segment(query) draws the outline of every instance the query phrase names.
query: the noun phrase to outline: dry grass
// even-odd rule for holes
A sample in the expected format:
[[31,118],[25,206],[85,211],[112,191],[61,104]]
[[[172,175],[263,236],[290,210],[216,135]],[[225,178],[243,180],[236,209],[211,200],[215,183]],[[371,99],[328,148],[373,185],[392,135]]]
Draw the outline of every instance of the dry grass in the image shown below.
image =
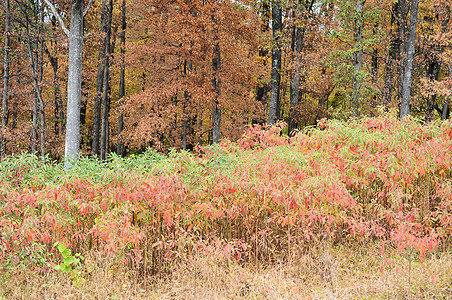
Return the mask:
[[375,244],[364,248],[330,247],[326,246],[313,249],[307,254],[293,254],[290,263],[276,263],[259,267],[228,262],[201,255],[191,259],[189,263],[174,265],[166,276],[148,276],[144,281],[143,276],[98,255],[91,255],[86,259],[82,276],[87,280],[77,288],[66,275],[54,272],[40,278],[40,282],[30,283],[11,282],[0,286],[0,295],[6,299],[452,299],[452,255],[448,253],[436,254],[420,263],[408,253],[393,254],[390,262],[384,260]]

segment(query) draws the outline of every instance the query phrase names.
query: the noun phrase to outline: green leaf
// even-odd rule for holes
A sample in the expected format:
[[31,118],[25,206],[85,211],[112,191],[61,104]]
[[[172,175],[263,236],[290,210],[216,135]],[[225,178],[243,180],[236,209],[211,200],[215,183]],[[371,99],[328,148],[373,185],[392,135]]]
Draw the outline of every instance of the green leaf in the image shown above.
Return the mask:
[[59,243],[58,245],[58,249],[62,254],[63,252],[66,248],[66,245],[61,243]]
[[70,256],[63,259],[64,264],[68,266],[72,264],[74,261],[75,260],[73,256]]
[[70,272],[72,268],[69,266],[63,263],[62,263],[58,266],[59,268],[59,270],[64,271],[62,272],[68,273]]
[[85,279],[83,278],[77,277],[73,279],[73,283],[75,287],[77,287],[85,282]]
[[71,256],[71,251],[70,249],[66,249],[61,253],[63,257],[63,258],[67,258],[67,257]]

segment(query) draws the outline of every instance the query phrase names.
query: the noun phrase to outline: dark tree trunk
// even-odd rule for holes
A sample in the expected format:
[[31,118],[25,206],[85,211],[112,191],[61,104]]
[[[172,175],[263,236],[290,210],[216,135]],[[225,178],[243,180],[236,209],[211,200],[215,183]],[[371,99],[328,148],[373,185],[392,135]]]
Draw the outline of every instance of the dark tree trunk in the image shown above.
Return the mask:
[[445,100],[441,114],[441,120],[443,120],[443,121],[449,118],[450,112],[449,104],[450,98],[450,96],[448,96]]
[[[298,103],[301,97],[300,92],[300,84],[302,69],[302,54],[305,29],[297,26],[296,21],[297,14],[294,12],[293,18],[295,23],[293,28],[292,37],[292,52],[293,68],[291,76],[290,87],[290,101],[289,124],[289,135],[292,135],[292,131],[296,128],[296,123],[294,119],[294,110]],[[315,0],[311,0],[309,7],[303,9],[301,18],[305,19],[307,13],[311,12]]]
[[113,4],[112,0],[109,0],[108,14],[107,23],[106,48],[105,49],[105,65],[103,83],[102,112],[101,135],[101,159],[105,161],[108,148],[108,134],[109,136],[108,126],[110,106],[109,72],[110,52],[111,47],[110,42],[111,36],[111,32],[112,14]]
[[40,117],[41,151],[41,156],[44,160],[46,150],[45,145],[46,140],[45,127],[46,129],[45,120],[45,104],[43,98],[42,99],[41,87],[40,87],[43,81],[43,71],[44,49],[44,44],[45,42],[43,37],[44,31],[43,25],[44,23],[44,8],[41,4],[39,14],[40,18],[39,25],[39,32],[38,36],[39,56],[37,60],[38,61],[39,79],[39,98],[38,96],[39,101]]
[[[431,81],[437,81],[439,77],[440,72],[442,63],[440,57],[443,53],[444,49],[443,45],[436,43],[427,45],[427,50],[425,54],[426,68],[427,77]],[[432,121],[434,117],[434,110],[436,103],[437,96],[438,95],[434,94],[427,97],[427,108],[426,112],[425,121],[428,122]],[[441,29],[442,33],[446,34],[448,30],[448,27],[450,19],[450,7],[446,6],[442,16]],[[447,99],[444,104],[448,103]],[[441,119],[443,114],[441,112]]]
[[294,24],[293,33],[293,47],[292,51],[293,63],[293,68],[291,76],[290,87],[290,103],[289,126],[289,135],[291,135],[293,130],[296,126],[296,123],[294,119],[294,112],[295,108],[298,104],[300,97],[300,84],[302,68],[302,55],[303,45],[304,29]]
[[[183,109],[182,114],[183,114],[182,119],[182,149],[185,150],[187,149],[187,143],[188,119],[188,115],[186,109],[189,104],[189,99],[190,97],[188,91],[184,91]],[[184,76],[187,76],[192,67],[191,63],[189,63],[186,59],[184,62],[183,73],[184,71]]]
[[221,79],[220,75],[221,69],[221,56],[219,40],[218,31],[218,22],[215,15],[215,8],[212,14],[212,18],[214,29],[214,40],[213,38],[214,45],[213,52],[212,65],[213,77],[212,82],[214,94],[213,105],[212,119],[213,123],[212,138],[213,145],[219,143],[220,138],[221,120],[221,110],[219,101],[221,94]]
[[281,4],[279,0],[274,2],[272,9],[272,20],[273,43],[272,58],[271,81],[271,89],[269,111],[269,125],[273,125],[276,123],[276,119],[279,114],[278,110],[280,106],[279,103],[280,86],[281,78],[281,42],[282,20],[282,13]]
[[3,83],[2,106],[2,125],[0,135],[0,160],[4,157],[6,153],[6,140],[5,135],[8,123],[9,116],[8,103],[9,92],[8,88],[9,72],[9,45],[10,23],[10,17],[11,19],[10,10],[10,0],[5,0],[5,22],[4,35],[5,33],[4,42],[4,61],[3,68],[4,66],[3,77]]
[[[255,100],[260,103],[261,103],[263,108],[267,111],[268,93],[270,89],[268,82],[264,81],[257,84]],[[262,24],[261,28],[262,32],[268,32],[270,28],[269,23],[271,16],[271,11],[270,6],[268,1],[263,1],[262,6],[262,14],[261,18]],[[259,49],[259,57],[267,57],[269,51],[264,47]],[[266,122],[263,120],[253,120],[253,122],[258,123]],[[264,65],[266,65],[265,60],[264,61]]]
[[[432,81],[437,81],[438,79],[439,73],[441,66],[441,64],[437,56],[433,53],[429,53],[428,57],[427,58],[427,74],[428,78]],[[425,122],[430,122],[433,120],[434,114],[434,108],[436,100],[437,95],[435,94],[427,97],[427,107],[426,111]]]
[[64,112],[63,105],[61,97],[61,90],[59,81],[58,70],[58,58],[52,55],[48,49],[46,48],[44,43],[44,49],[46,52],[53,70],[54,76],[54,96],[55,108],[54,113],[55,123],[54,127],[55,135],[58,139],[60,130],[61,129],[62,134],[64,134]]
[[94,107],[93,125],[92,155],[99,155],[99,149],[100,143],[99,143],[101,127],[101,114],[102,106],[103,84],[105,65],[105,56],[107,44],[107,17],[109,9],[107,0],[104,0],[102,6],[101,23],[101,27],[105,35],[102,46],[99,52],[98,57],[98,67],[96,83],[96,91]]
[[[376,45],[375,44],[376,48],[374,50],[372,58],[371,70],[372,80],[373,83],[377,83],[378,75],[378,49]],[[375,35],[377,34],[378,24],[376,23],[375,22],[373,30],[373,34]]]
[[[41,14],[42,12],[34,8],[34,11],[36,22],[33,27],[39,28],[35,35],[35,41],[32,40],[32,34],[29,29],[30,29],[31,21],[28,15],[26,17],[25,29],[27,42],[27,50],[29,58],[31,72],[32,76],[34,96],[32,116],[32,132],[31,151],[33,154],[37,154],[38,136],[38,127],[40,127],[41,139],[41,156],[45,157],[45,123],[44,104],[41,91],[42,71],[43,41],[41,41],[42,37],[42,25],[39,23],[42,21]],[[38,119],[40,116],[40,126],[38,126]]]
[[125,90],[125,43],[126,21],[126,2],[127,1],[123,0],[122,5],[122,29],[120,38],[121,48],[121,68],[120,73],[119,96],[119,104],[120,114],[118,120],[118,132],[117,155],[122,156],[124,152],[124,144],[122,143],[122,139],[121,135],[124,125],[124,115],[122,111],[122,105],[124,104]]
[[[397,29],[391,32],[391,38],[388,56],[386,61],[384,85],[383,105],[388,109],[393,99],[394,89],[396,85],[400,80],[402,60],[401,53],[404,48],[404,35],[406,23],[407,0],[400,0],[400,1],[393,3],[391,11],[391,27],[395,25]],[[399,99],[399,91],[395,94],[397,99]]]
[[181,133],[182,141],[182,150],[186,150],[187,148],[187,122],[188,124],[186,109],[186,103],[188,98],[188,94],[185,90],[184,95],[184,99],[183,108],[182,115],[183,113],[182,124],[182,135]]
[[419,0],[411,0],[411,10],[409,31],[406,50],[407,54],[406,59],[405,70],[403,78],[402,99],[400,113],[400,117],[401,119],[410,114],[410,104],[411,92],[413,77],[413,69],[415,49],[417,22],[418,9],[419,5]]
[[[445,100],[441,114],[441,120],[445,120],[449,118],[450,114],[450,107],[449,103],[450,99],[450,96],[447,96]],[[452,76],[452,61],[449,65],[448,74],[448,75],[450,79]]]
[[360,95],[361,83],[360,74],[362,66],[362,54],[361,45],[363,25],[363,12],[365,0],[357,0],[356,11],[357,15],[357,19],[355,23],[355,38],[354,45],[356,49],[354,55],[354,62],[353,83],[353,87],[352,104],[354,113],[357,118],[360,114]]
[[31,143],[31,153],[37,155],[37,144],[38,136],[37,132],[38,128],[37,122],[38,124],[38,100],[36,95],[36,91],[34,91],[33,97],[33,101],[32,120],[32,124]]

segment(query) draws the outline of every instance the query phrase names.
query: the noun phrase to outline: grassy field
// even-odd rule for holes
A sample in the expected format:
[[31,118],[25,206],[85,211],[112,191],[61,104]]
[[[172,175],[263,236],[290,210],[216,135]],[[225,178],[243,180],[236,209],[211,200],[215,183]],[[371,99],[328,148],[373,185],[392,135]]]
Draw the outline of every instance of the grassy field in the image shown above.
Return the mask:
[[166,156],[149,150],[142,154],[125,158],[112,155],[106,163],[84,158],[67,173],[61,164],[43,161],[31,155],[11,156],[0,163],[0,298],[91,299],[334,299],[403,299],[447,299],[452,297],[452,124],[448,122],[423,125],[414,120],[399,121],[388,115],[384,118],[366,118],[355,121],[321,121],[318,126],[299,133],[290,139],[282,133],[282,126],[268,130],[252,126],[238,143],[226,141],[215,147],[198,147],[194,153],[172,151]]

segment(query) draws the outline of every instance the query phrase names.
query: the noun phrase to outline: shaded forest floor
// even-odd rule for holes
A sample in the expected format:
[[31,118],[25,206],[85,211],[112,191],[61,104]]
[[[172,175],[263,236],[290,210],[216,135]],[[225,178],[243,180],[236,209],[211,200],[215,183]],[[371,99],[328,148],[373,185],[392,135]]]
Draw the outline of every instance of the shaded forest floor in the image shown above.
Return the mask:
[[12,156],[0,162],[0,298],[15,299],[344,299],[352,298],[363,299],[447,299],[452,297],[452,123],[448,121],[424,125],[410,118],[400,122],[393,116],[347,121],[325,121],[290,138],[284,135],[282,126],[269,128],[251,127],[237,143],[223,141],[217,146],[199,147],[195,153],[172,151],[166,156],[149,150],[142,154],[123,158],[111,155],[107,163],[84,157],[66,173],[61,163],[41,160],[33,155]]

